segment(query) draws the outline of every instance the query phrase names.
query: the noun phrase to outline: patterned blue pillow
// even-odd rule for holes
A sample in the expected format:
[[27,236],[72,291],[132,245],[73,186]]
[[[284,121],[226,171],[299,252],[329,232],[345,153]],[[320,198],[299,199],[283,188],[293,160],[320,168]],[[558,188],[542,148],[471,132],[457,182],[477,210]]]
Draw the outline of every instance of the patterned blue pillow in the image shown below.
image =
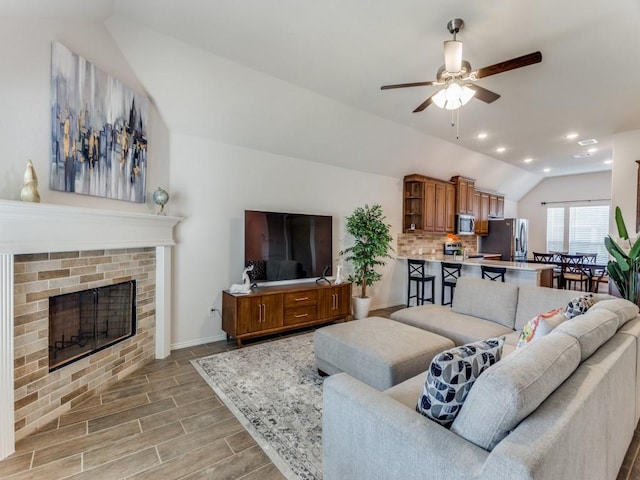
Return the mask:
[[591,293],[577,297],[573,298],[567,305],[564,310],[564,312],[567,318],[570,319],[582,314],[586,313],[589,308],[593,306],[596,302],[596,297]]
[[494,338],[453,348],[437,355],[431,362],[427,375],[423,391],[418,400],[416,411],[449,428],[460,410],[476,378],[487,368],[500,360],[504,342],[504,338]]

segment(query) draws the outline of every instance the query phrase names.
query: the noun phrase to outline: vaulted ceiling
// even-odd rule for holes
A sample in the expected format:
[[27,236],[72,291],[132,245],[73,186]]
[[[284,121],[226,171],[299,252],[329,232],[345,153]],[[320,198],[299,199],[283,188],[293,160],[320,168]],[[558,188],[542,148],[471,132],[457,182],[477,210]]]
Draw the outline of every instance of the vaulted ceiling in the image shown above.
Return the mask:
[[[604,161],[612,159],[612,134],[640,128],[640,42],[637,38],[637,27],[640,23],[640,2],[633,0],[598,2],[541,0],[516,2],[505,0],[326,0],[322,2],[239,0],[60,0],[52,3],[39,0],[8,0],[1,5],[4,14],[64,17],[74,16],[104,20],[114,15],[265,75],[390,122],[433,136],[540,176],[552,176],[606,170],[612,167]],[[475,69],[535,51],[542,51],[541,63],[479,80],[477,84],[502,95],[491,105],[474,99],[455,116],[432,105],[419,114],[411,111],[437,90],[432,86],[380,91],[381,84],[433,80],[443,60],[443,41],[452,39],[445,25],[453,18],[464,18],[465,26],[457,37],[464,42],[464,57]],[[597,145],[579,146],[577,140],[597,139]],[[397,172],[407,172],[398,157]],[[579,135],[570,141],[564,136],[572,131]],[[488,135],[483,139],[476,138],[481,131]],[[269,98],[268,88],[260,94]]]
[[[518,2],[503,0],[402,0],[398,1],[332,0],[318,2],[245,0],[241,2],[210,0],[115,0],[116,10],[120,15],[231,60],[351,106],[545,176],[605,170],[610,168],[612,134],[640,128],[640,46],[636,29],[640,22],[640,1],[595,2],[542,0]],[[475,69],[538,50],[542,52],[542,63],[482,79],[477,84],[500,94],[501,98],[489,105],[473,98],[453,119],[458,128],[451,128],[452,113],[430,105],[422,114],[411,111],[435,91],[436,87],[420,87],[386,91],[379,90],[383,84],[433,80],[443,60],[442,41],[452,39],[445,26],[451,18],[463,18],[466,24],[457,37],[464,42],[464,57]],[[588,147],[579,146],[576,141],[595,138],[599,144]],[[564,136],[574,131],[579,137],[569,140]],[[476,138],[480,132],[488,133],[485,139]],[[588,157],[576,159],[572,156],[589,153]],[[506,149],[501,154],[495,151],[500,145]]]

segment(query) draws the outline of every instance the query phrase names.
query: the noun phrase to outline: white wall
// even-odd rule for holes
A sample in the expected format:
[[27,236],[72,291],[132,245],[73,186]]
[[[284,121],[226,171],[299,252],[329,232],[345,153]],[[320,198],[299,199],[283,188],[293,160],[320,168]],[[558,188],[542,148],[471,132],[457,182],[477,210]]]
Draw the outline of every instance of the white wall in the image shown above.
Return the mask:
[[523,197],[518,204],[518,216],[529,219],[529,256],[533,251],[540,252],[546,252],[546,206],[540,203],[545,202],[559,202],[594,199],[611,199],[611,171],[586,174],[546,178]]
[[[172,349],[223,338],[220,316],[210,314],[210,307],[221,308],[222,290],[240,281],[244,263],[244,209],[251,209],[333,215],[334,272],[338,261],[338,251],[349,245],[350,240],[345,238],[345,216],[364,204],[381,203],[395,239],[401,228],[402,180],[233,146],[195,136],[173,134],[171,141],[171,189],[176,193],[172,201],[172,213],[185,217],[178,227],[175,275],[174,322],[172,335]],[[382,271],[383,279],[372,288],[372,308],[402,304],[403,269],[396,267],[396,260],[390,260]]]
[[[36,20],[25,18],[0,19],[0,63],[2,67],[2,87],[0,91],[0,104],[2,108],[0,121],[0,199],[18,200],[27,160],[32,160],[38,176],[40,197],[43,203],[50,203],[129,211],[150,212],[154,205],[150,200],[147,205],[49,190],[49,169],[51,154],[50,82],[51,42],[57,40],[135,90],[145,92],[142,86],[120,52],[117,45],[100,21],[76,18],[67,21],[57,20]],[[147,191],[154,191],[159,185],[168,186],[168,131],[154,106],[150,107],[149,141],[149,161]]]
[[[637,190],[638,166],[635,160],[640,160],[640,130],[635,130],[621,133],[614,135],[613,142],[613,164],[612,187],[612,208],[620,206],[628,231],[632,232],[636,230],[636,196],[639,192]],[[612,214],[610,230],[613,235],[617,235],[617,230],[615,226],[615,221]]]

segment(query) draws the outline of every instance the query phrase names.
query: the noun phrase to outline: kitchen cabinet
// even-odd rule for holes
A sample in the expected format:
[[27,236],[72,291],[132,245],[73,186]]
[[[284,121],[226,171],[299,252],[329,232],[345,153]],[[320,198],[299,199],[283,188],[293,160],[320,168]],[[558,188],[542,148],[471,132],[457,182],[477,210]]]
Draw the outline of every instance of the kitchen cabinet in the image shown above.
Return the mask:
[[234,338],[240,347],[243,339],[257,337],[346,318],[351,314],[351,284],[327,285],[306,282],[298,284],[259,287],[248,294],[232,294],[228,291],[223,291],[222,314],[222,328],[227,334],[227,339]]
[[425,185],[424,228],[424,232],[435,232],[436,214],[436,185],[435,181],[428,180],[425,181]]
[[424,193],[424,181],[416,179],[409,179],[405,178],[404,184],[403,203],[403,231],[406,232],[414,230],[421,231],[424,229],[424,206],[425,202]]
[[450,183],[445,183],[445,232],[450,232],[455,233],[456,194],[456,190],[454,185]]
[[497,200],[497,215],[496,213],[497,218],[504,218],[504,196],[500,195],[498,195]]
[[478,235],[487,235],[488,233],[489,206],[490,202],[489,193],[476,190],[473,197],[474,203],[473,213],[475,217],[475,233]]
[[452,183],[414,174],[404,177],[403,200],[403,231],[413,233],[438,233],[453,232],[455,228],[456,198],[456,188]]
[[504,196],[499,194],[491,193],[489,195],[489,218],[504,218]]
[[456,213],[463,214],[472,214],[474,209],[474,201],[475,181],[476,180],[460,176],[455,176],[451,178],[451,182],[456,185]]

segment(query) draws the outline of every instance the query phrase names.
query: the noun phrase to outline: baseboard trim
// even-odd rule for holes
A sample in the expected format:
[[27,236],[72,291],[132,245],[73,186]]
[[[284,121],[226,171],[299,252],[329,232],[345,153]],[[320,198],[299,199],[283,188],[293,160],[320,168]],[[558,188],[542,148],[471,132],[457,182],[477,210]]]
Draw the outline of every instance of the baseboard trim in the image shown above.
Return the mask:
[[205,344],[210,343],[221,341],[226,341],[226,334],[222,332],[222,334],[209,337],[201,338],[188,341],[171,344],[171,351],[175,350],[192,347]]

